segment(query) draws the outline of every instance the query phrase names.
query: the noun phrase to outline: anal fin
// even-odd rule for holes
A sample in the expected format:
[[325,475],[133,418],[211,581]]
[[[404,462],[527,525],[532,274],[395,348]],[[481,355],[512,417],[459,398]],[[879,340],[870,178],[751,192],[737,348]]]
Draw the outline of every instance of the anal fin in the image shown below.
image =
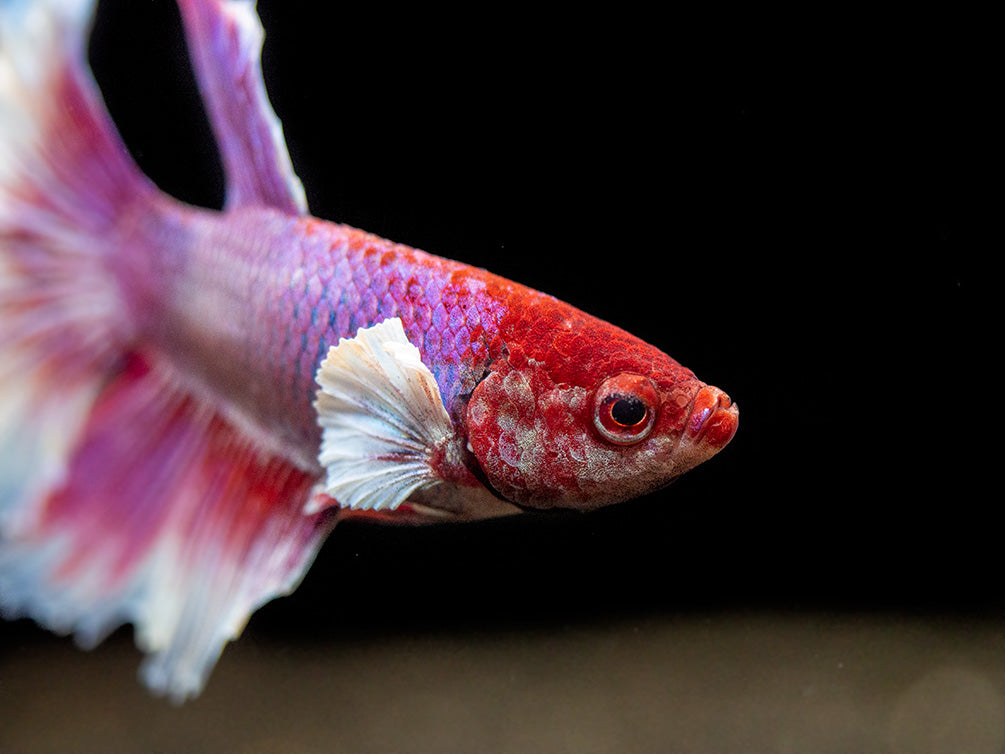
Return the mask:
[[122,622],[135,623],[138,643],[149,654],[142,672],[149,686],[178,700],[199,692],[224,645],[240,633],[250,613],[261,604],[295,588],[336,519],[331,510],[310,515],[303,513],[317,479],[284,460],[263,453],[216,414],[182,391],[146,357],[132,353],[124,369],[99,394],[68,463],[62,482],[8,519],[0,533],[0,609],[10,617],[28,615],[55,631],[74,632],[79,642],[90,646]]

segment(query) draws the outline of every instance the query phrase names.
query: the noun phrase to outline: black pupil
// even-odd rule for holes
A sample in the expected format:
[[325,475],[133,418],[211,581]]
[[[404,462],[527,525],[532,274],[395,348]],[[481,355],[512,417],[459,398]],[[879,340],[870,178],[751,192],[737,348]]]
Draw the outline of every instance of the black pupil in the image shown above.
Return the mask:
[[641,400],[633,396],[619,397],[611,407],[611,417],[618,425],[629,427],[637,425],[645,419],[647,414],[647,407]]

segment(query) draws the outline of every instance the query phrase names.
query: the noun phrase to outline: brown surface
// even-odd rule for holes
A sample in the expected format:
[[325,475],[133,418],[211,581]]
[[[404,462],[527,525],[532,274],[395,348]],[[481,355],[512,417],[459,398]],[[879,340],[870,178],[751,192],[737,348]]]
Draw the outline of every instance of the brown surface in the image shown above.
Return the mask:
[[940,752],[1001,753],[1005,740],[1005,621],[845,616],[722,614],[493,634],[401,636],[288,646],[249,635],[228,649],[202,698],[178,708],[149,697],[133,680],[138,659],[125,632],[94,652],[79,652],[70,643],[30,631],[0,651],[0,752],[212,751],[265,752],[745,752]]

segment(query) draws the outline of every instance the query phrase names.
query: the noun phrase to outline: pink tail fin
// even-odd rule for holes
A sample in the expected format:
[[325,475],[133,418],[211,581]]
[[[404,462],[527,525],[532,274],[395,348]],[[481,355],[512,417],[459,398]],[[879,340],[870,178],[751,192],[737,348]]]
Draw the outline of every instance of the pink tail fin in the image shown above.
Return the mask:
[[119,623],[134,622],[140,646],[150,653],[142,673],[150,686],[180,700],[199,691],[225,642],[237,635],[256,606],[295,587],[334,521],[332,514],[303,515],[315,478],[267,452],[227,422],[217,410],[184,391],[182,377],[168,359],[142,340],[123,267],[138,281],[135,254],[158,253],[129,240],[130,228],[156,222],[157,190],[137,171],[119,140],[83,62],[90,2],[83,0],[0,1],[0,611],[7,617],[29,616],[57,631],[75,633],[81,644],[94,644]]
[[119,289],[107,267],[117,250],[121,210],[152,196],[155,190],[135,169],[108,118],[84,64],[84,39],[90,4],[79,0],[45,0],[0,4],[0,480],[0,524],[16,508],[22,508],[60,478],[66,458],[77,437],[94,396],[119,359],[131,330]]

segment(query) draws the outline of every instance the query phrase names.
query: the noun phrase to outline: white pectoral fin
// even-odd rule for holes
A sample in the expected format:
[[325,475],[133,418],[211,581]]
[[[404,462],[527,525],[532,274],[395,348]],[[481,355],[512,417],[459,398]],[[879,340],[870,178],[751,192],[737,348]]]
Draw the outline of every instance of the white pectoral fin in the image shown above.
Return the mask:
[[336,499],[341,507],[359,510],[394,510],[414,492],[440,483],[430,464],[431,455],[454,433],[433,374],[422,362],[418,349],[407,340],[400,318],[391,318],[369,328],[360,329],[354,338],[342,340],[330,349],[315,378],[320,387],[315,405],[323,432],[319,461],[326,470],[325,493]]

